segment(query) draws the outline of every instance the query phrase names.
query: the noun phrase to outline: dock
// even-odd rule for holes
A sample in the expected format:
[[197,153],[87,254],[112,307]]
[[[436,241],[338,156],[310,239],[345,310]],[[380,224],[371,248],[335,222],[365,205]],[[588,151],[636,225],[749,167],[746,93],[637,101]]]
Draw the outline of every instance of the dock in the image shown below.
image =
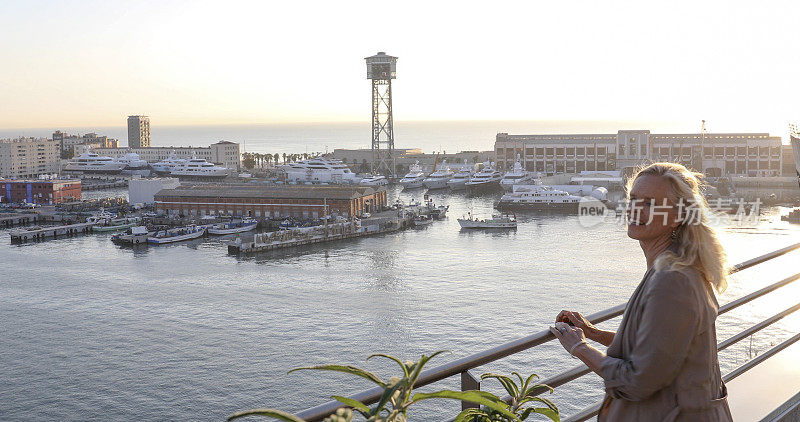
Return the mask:
[[10,232],[11,242],[22,242],[30,240],[40,240],[48,238],[57,238],[63,236],[70,236],[78,234],[82,234],[91,233],[94,223],[78,223],[69,225],[46,227],[35,227],[27,229],[18,229]]
[[34,223],[39,221],[41,217],[35,213],[18,214],[14,213],[16,214],[12,214],[0,217],[0,227],[8,228],[13,226]]
[[403,221],[395,219],[382,219],[385,221],[374,221],[367,225],[361,225],[354,221],[309,227],[296,228],[265,233],[255,234],[251,241],[242,241],[241,237],[228,243],[228,253],[238,255],[255,253],[300,246],[368,236],[393,232],[406,226]]

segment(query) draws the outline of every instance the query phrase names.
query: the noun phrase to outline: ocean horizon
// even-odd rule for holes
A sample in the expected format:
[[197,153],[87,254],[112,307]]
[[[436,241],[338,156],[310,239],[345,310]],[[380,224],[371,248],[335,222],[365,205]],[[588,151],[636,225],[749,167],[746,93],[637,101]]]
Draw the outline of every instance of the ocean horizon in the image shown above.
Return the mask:
[[[321,122],[265,124],[176,125],[161,126],[155,122],[151,126],[152,146],[206,146],[223,140],[241,143],[243,152],[270,153],[307,153],[332,151],[337,148],[353,149],[370,148],[371,138],[370,122]],[[493,150],[496,133],[525,134],[567,134],[614,133],[622,129],[642,129],[654,132],[683,133],[699,133],[699,125],[692,127],[693,122],[684,122],[623,120],[615,121],[570,120],[492,121],[472,120],[465,121],[395,121],[395,147],[400,148],[420,148],[426,153],[468,151],[475,150],[484,151]],[[0,139],[22,137],[51,137],[54,131],[59,130],[72,134],[96,133],[118,139],[121,147],[127,146],[127,127],[122,126],[94,126],[0,129]]]

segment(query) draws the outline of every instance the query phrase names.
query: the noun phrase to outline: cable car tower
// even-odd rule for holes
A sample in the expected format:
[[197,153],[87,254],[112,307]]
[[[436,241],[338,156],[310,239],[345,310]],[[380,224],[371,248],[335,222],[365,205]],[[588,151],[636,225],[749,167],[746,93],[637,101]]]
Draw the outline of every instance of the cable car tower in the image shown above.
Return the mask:
[[395,178],[396,167],[395,158],[391,90],[391,80],[396,78],[396,67],[397,57],[387,55],[385,52],[379,52],[375,55],[365,58],[367,66],[367,78],[372,81],[372,155],[371,172],[376,173],[382,173],[391,179]]

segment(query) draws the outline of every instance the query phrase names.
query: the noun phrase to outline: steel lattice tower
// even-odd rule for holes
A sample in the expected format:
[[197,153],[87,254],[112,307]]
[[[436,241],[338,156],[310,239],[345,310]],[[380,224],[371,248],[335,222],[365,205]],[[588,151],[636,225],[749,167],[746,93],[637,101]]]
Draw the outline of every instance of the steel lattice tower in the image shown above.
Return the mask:
[[397,57],[390,56],[383,52],[379,52],[375,55],[365,58],[367,66],[367,78],[372,81],[372,157],[371,170],[375,173],[381,173],[390,178],[394,178],[396,171],[394,144],[391,86],[391,80],[396,78],[396,67]]

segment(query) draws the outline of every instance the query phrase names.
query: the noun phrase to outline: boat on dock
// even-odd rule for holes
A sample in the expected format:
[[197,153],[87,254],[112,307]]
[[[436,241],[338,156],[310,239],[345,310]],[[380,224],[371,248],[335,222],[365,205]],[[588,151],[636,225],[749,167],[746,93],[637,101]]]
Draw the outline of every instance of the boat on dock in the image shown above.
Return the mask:
[[207,226],[201,226],[192,225],[173,229],[163,230],[157,232],[147,238],[147,242],[153,244],[164,244],[177,242],[199,238],[206,234],[207,230]]
[[400,185],[402,185],[404,189],[412,189],[419,188],[423,187],[426,176],[418,162],[417,162],[411,166],[409,172],[399,181]]
[[108,220],[107,219],[105,223],[96,225],[92,227],[92,231],[97,232],[102,232],[119,231],[127,229],[133,227],[137,225],[141,222],[141,219],[137,217],[125,217],[123,218],[117,218]]
[[504,191],[513,191],[514,186],[521,185],[532,185],[537,183],[538,179],[536,173],[527,172],[520,161],[520,156],[517,154],[517,160],[515,163],[513,168],[504,175],[500,181],[500,185]]
[[487,161],[479,172],[474,174],[465,184],[468,194],[478,194],[500,190],[500,181],[503,177],[502,173],[495,169],[493,163]]
[[462,190],[466,189],[466,183],[470,180],[473,175],[473,170],[469,167],[463,167],[462,169],[455,173],[451,179],[446,182],[447,186],[453,191]]
[[414,218],[413,221],[415,227],[420,227],[429,225],[435,220],[428,215],[423,214]]
[[513,192],[504,194],[496,205],[496,208],[502,210],[546,210],[572,212],[577,213],[582,197],[576,195],[572,195],[564,191],[558,190],[548,186],[538,185],[529,185],[527,186],[515,186]]
[[151,232],[144,226],[135,226],[129,228],[123,232],[118,233],[111,236],[112,242],[122,244],[146,244],[148,237],[155,235],[155,232]]
[[461,218],[457,220],[459,223],[462,229],[513,229],[517,228],[517,224],[516,217],[512,215],[502,216],[494,216],[489,219],[480,219],[474,216],[470,215],[466,218]]
[[385,176],[381,175],[368,175],[359,182],[359,186],[385,186],[389,184],[388,180]]
[[256,229],[258,225],[258,220],[247,218],[242,220],[218,223],[208,227],[208,233],[215,235],[222,235],[246,232]]

